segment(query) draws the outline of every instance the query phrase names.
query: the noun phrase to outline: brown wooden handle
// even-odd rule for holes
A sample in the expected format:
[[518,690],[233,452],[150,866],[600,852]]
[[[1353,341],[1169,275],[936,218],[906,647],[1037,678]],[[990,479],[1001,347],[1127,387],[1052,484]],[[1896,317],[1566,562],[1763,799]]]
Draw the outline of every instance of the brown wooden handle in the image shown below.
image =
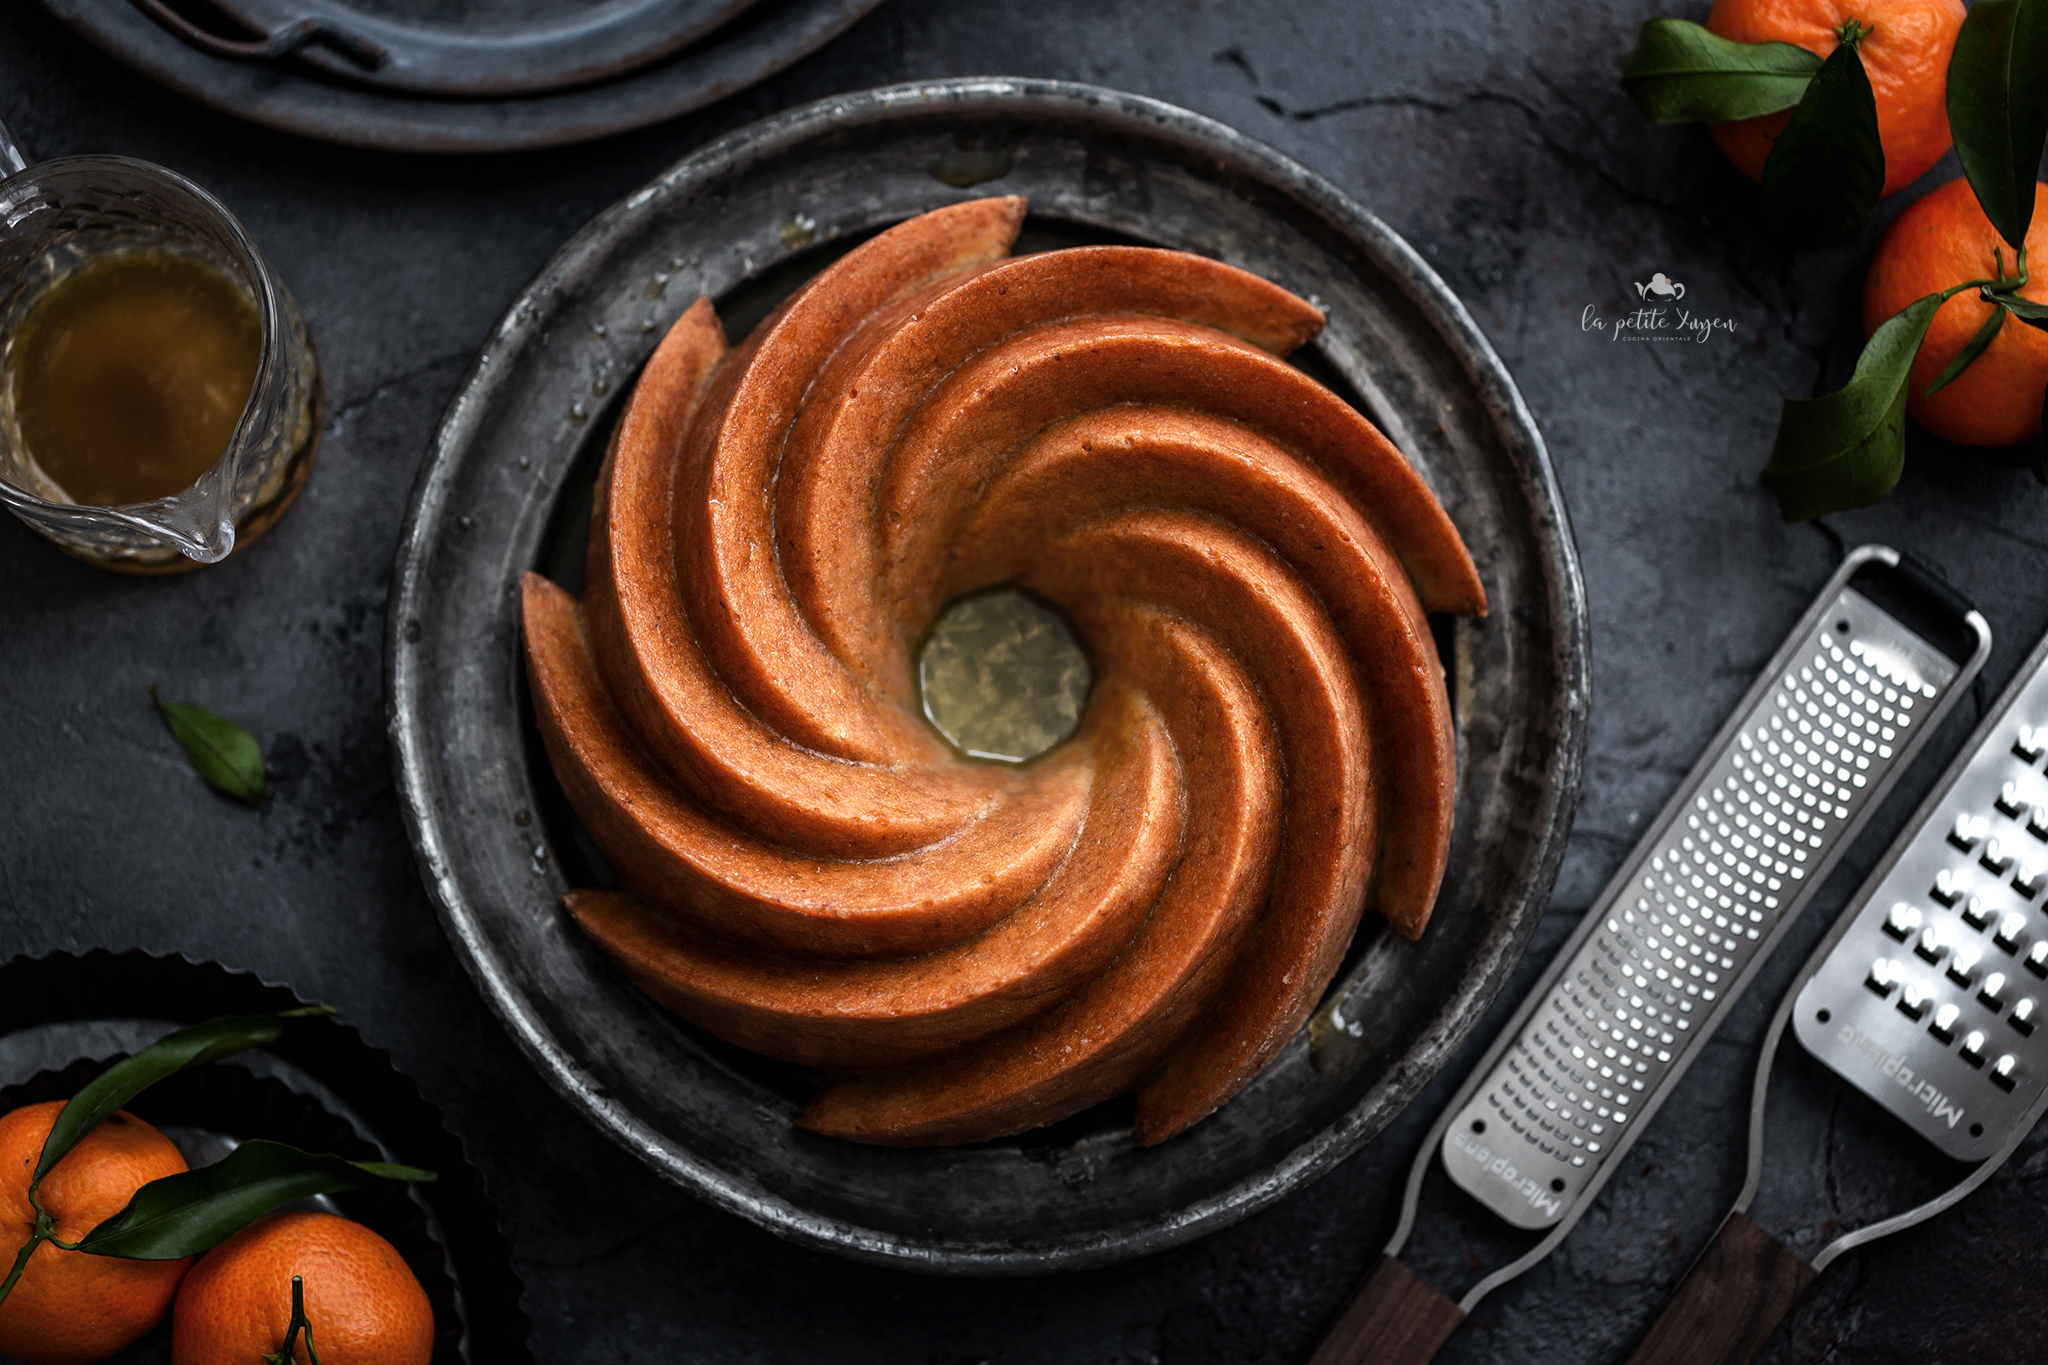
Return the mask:
[[1312,1355],[1308,1365],[1429,1365],[1466,1316],[1461,1308],[1392,1257],[1383,1254]]
[[1812,1265],[1740,1212],[1731,1213],[1629,1358],[1625,1365],[1749,1365],[1818,1274]]

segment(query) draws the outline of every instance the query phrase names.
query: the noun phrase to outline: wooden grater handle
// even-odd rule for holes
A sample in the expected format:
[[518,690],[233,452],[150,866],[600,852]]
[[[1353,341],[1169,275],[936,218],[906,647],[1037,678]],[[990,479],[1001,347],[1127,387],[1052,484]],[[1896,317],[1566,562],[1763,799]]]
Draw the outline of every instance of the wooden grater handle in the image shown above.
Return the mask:
[[1394,1258],[1383,1254],[1312,1355],[1308,1365],[1429,1365],[1466,1316],[1462,1309]]
[[1625,1365],[1749,1365],[1818,1274],[1812,1265],[1741,1212],[1731,1213],[1628,1359]]

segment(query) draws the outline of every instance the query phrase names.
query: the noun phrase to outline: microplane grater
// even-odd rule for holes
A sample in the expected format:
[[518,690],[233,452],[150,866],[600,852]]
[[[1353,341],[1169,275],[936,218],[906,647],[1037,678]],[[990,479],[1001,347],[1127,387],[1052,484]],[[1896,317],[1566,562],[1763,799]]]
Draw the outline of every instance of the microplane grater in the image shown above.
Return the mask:
[[1594,1188],[1687,1067],[1784,929],[1808,901],[1863,821],[1952,701],[1960,667],[1845,581],[1811,610],[1603,894],[1506,1034],[1507,1046],[1455,1114],[1440,1143],[1446,1171],[1456,1183],[1512,1225],[1532,1229],[1555,1225]]
[[[1951,590],[1886,546],[1864,546],[1847,556],[1432,1129],[1409,1174],[1398,1227],[1382,1259],[1313,1358],[1313,1365],[1362,1360],[1427,1361],[1483,1296],[1542,1259],[1562,1240],[1876,806],[1981,667],[1991,642],[1988,624]],[[1513,1228],[1550,1231],[1527,1253],[1478,1281],[1456,1305],[1395,1260],[1414,1224],[1423,1178],[1438,1155],[1450,1180]],[[1431,1318],[1440,1329],[1407,1338],[1392,1320],[1404,1311]]]
[[[2048,637],[2043,638],[1810,958],[1782,1001],[1765,1038],[1753,1089],[1746,1179],[1732,1210],[1630,1358],[1630,1365],[1741,1365],[1754,1357],[1813,1280],[1837,1257],[1858,1246],[1917,1224],[1960,1201],[1994,1174],[2048,1111],[2048,1033],[2038,1025],[2048,997],[2048,769]],[[1976,1166],[1949,1188],[1904,1212],[1827,1236],[1810,1261],[1748,1215],[1763,1180],[1766,1100],[1774,1062],[1788,1023],[1807,1052],[1951,1159]],[[1732,1318],[1721,1307],[1732,1300],[1757,1306]]]

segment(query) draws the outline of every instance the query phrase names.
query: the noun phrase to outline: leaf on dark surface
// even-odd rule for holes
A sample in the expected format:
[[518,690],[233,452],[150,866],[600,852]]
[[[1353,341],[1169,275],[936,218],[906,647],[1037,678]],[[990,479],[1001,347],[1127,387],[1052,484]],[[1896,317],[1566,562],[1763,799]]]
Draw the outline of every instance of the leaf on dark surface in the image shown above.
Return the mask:
[[138,1190],[123,1210],[96,1226],[75,1248],[94,1255],[147,1260],[170,1260],[204,1253],[261,1216],[299,1199],[360,1189],[380,1181],[433,1181],[436,1173],[398,1165],[352,1162],[333,1155],[308,1153],[282,1143],[251,1139],[213,1165],[152,1181]]
[[1839,392],[1814,399],[1785,401],[1771,457],[1762,474],[1763,483],[1775,494],[1785,521],[1798,521],[1879,501],[1895,486],[1903,466],[1903,439],[1908,375],[1919,346],[1942,299],[1930,293],[1884,323],[1865,345],[1850,382]]
[[1980,291],[1983,298],[2000,306],[2002,310],[2037,328],[2048,330],[2048,305],[2041,304],[2012,293],[1995,293],[1987,289]]
[[1957,155],[1979,204],[2005,241],[2017,249],[2023,244],[2034,206],[2036,183],[2048,137],[2048,0],[1976,0],[1958,36],[1947,73],[1947,112]]
[[265,771],[260,745],[247,729],[199,707],[163,702],[152,685],[149,695],[200,777],[215,790],[251,806],[259,805],[265,794]]
[[1693,22],[1659,17],[1643,24],[1636,47],[1624,58],[1622,84],[1647,118],[1659,122],[1720,121],[1747,119],[1797,106],[1823,60],[1805,49],[1781,41],[1749,45],[1720,37]]
[[1797,245],[1819,247],[1838,245],[1854,237],[1865,225],[1884,188],[1885,166],[1873,92],[1855,45],[1844,42],[1822,64],[1766,160],[1762,182],[1765,213],[1777,230]]
[[2003,308],[1993,308],[1980,329],[1943,370],[1926,392],[1930,397],[1944,388],[1955,379],[1986,350],[2001,330],[2006,314]]
[[133,1056],[120,1061],[78,1092],[63,1108],[47,1137],[30,1184],[37,1184],[86,1135],[149,1086],[177,1072],[278,1040],[290,1019],[334,1013],[331,1007],[320,1005],[270,1015],[222,1017],[173,1031]]

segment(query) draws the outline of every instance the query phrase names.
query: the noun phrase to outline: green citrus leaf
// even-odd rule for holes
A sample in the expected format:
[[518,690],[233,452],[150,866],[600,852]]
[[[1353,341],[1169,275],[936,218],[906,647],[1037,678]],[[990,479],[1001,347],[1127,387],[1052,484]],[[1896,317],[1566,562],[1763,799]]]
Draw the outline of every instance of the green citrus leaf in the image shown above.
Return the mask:
[[1979,292],[1986,300],[1999,305],[2002,310],[2037,328],[2048,330],[2048,305],[2040,304],[2013,293],[1995,293],[1987,289]]
[[151,1085],[181,1070],[275,1041],[291,1019],[334,1013],[331,1006],[317,1005],[270,1015],[222,1017],[171,1032],[136,1054],[117,1063],[77,1093],[60,1112],[46,1140],[30,1182],[33,1188],[87,1134]]
[[2033,211],[2037,178],[2048,139],[2048,0],[1977,0],[1965,19],[1954,48],[1947,76],[1947,111],[1956,152],[1979,204],[2003,238],[2017,250],[2023,244]]
[[265,771],[260,745],[248,730],[211,712],[197,707],[163,702],[152,685],[149,694],[200,778],[219,792],[252,806],[259,805],[265,795]]
[[1865,345],[1849,383],[1841,391],[1815,399],[1785,401],[1773,452],[1761,478],[1777,498],[1784,520],[1793,522],[1878,501],[1893,489],[1903,468],[1903,439],[1908,373],[1942,298],[1930,293],[1884,323]]
[[1987,349],[2000,331],[2006,316],[2005,309],[1994,308],[1969,343],[1964,346],[1944,369],[1927,391],[1927,396],[1931,396],[1944,388],[1955,379]]
[[1762,184],[1765,213],[1780,233],[1798,245],[1822,247],[1844,243],[1861,231],[1883,190],[1885,161],[1879,134],[1874,94],[1854,43],[1842,43],[1822,64],[1765,162]]
[[203,1253],[263,1215],[301,1198],[361,1189],[379,1181],[433,1181],[436,1173],[398,1165],[353,1162],[328,1154],[312,1154],[279,1142],[250,1140],[213,1165],[152,1181],[139,1189],[121,1212],[97,1225],[75,1248],[94,1255],[146,1260],[170,1260]]
[[1636,46],[1624,60],[1622,84],[1647,118],[1659,122],[1718,121],[1741,120],[1797,106],[1823,60],[1805,49],[1781,41],[1749,45],[1720,37],[1693,22],[1659,17],[1643,24]]

